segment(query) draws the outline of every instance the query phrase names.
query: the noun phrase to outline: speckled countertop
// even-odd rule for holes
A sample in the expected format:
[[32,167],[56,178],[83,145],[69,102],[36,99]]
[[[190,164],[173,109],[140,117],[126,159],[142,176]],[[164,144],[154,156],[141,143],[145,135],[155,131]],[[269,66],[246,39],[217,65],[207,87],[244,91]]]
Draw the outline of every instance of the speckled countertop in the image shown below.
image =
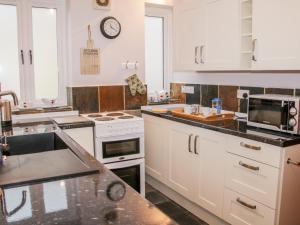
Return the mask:
[[[17,186],[8,186],[3,189],[5,204],[4,208],[0,206],[7,213],[5,215],[0,209],[0,225],[7,225],[107,225],[177,225],[173,221],[152,204],[145,199],[110,171],[88,154],[76,143],[62,132],[59,128],[48,121],[35,122],[35,124],[28,123],[25,127],[21,124],[14,126],[11,135],[21,135],[29,133],[60,132],[60,136],[75,153],[80,156],[81,160],[89,161],[94,167],[97,163],[100,173],[75,177],[57,179],[36,183],[24,184]],[[27,130],[26,127],[30,127],[30,131]]]
[[294,135],[278,132],[265,130],[265,129],[256,128],[247,126],[247,122],[240,120],[233,120],[229,122],[223,123],[224,122],[219,122],[212,124],[207,124],[186,119],[179,118],[174,116],[169,113],[165,114],[156,113],[149,110],[142,110],[142,113],[162,118],[177,122],[183,123],[189,125],[207,129],[219,132],[226,134],[237,136],[265,143],[281,147],[286,147],[294,145],[300,144],[300,135]]

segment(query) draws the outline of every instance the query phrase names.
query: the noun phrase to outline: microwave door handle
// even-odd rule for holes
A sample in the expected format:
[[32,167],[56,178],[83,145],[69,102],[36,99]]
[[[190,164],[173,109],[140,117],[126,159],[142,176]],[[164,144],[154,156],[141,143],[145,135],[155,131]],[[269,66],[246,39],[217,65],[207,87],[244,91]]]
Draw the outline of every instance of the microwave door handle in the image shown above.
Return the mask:
[[287,102],[283,102],[282,104],[281,111],[281,124],[279,128],[282,129],[286,129],[287,127],[287,123],[288,123],[287,119],[288,109],[289,104]]

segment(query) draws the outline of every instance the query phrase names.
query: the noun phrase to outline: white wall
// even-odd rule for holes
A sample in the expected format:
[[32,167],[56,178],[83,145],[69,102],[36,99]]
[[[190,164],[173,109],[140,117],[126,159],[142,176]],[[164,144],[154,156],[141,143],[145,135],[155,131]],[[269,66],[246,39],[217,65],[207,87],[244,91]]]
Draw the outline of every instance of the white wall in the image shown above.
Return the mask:
[[210,84],[232,85],[243,86],[254,86],[269,87],[296,88],[300,88],[300,73],[213,73],[179,72],[174,72],[172,82],[177,83],[187,83]]
[[[68,0],[68,7],[69,33],[69,53],[70,57],[69,62],[69,85],[75,86],[110,85],[125,84],[124,79],[128,76],[136,72],[144,82],[144,60],[145,56],[144,47],[144,1],[138,0],[113,0],[110,11],[98,10],[94,10],[92,6],[92,1],[88,0]],[[87,27],[90,23],[92,30],[92,36],[95,43],[95,47],[100,48],[101,54],[101,74],[96,76],[94,75],[80,75],[80,48],[86,46],[87,34]],[[109,40],[103,37],[99,28],[101,20],[107,16],[114,16],[120,21],[122,28],[121,34],[117,39]],[[140,65],[138,71],[121,70],[121,63],[128,60],[132,62],[138,61]]]

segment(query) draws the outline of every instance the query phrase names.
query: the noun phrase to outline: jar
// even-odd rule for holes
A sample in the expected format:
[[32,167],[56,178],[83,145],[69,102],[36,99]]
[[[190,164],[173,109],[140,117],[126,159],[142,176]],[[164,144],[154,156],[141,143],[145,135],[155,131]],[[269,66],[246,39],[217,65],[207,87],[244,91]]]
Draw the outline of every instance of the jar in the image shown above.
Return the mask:
[[215,113],[219,115],[221,114],[222,110],[222,100],[219,98],[214,98],[212,101],[212,108],[214,112]]

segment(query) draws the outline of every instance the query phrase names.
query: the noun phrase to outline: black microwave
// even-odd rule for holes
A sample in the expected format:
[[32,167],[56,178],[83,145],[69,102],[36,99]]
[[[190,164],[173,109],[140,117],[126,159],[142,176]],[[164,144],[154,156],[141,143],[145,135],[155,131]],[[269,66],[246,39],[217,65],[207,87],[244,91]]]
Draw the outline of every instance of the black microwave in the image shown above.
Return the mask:
[[261,128],[283,132],[294,134],[299,134],[299,107],[300,97],[286,96],[282,95],[268,94],[263,95],[249,95],[248,114],[247,125]]

